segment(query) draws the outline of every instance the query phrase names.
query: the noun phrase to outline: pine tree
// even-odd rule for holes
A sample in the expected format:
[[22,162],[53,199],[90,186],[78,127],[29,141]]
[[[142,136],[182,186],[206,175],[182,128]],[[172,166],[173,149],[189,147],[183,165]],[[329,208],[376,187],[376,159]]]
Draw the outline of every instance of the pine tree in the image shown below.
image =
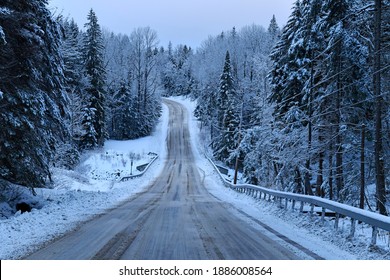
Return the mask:
[[271,55],[271,58],[273,62],[271,73],[271,92],[270,101],[276,103],[275,111],[275,115],[279,120],[285,116],[289,109],[295,106],[299,107],[302,105],[303,97],[302,91],[305,81],[307,78],[307,72],[302,68],[300,63],[303,59],[305,54],[304,48],[302,48],[301,41],[297,40],[296,34],[302,26],[303,19],[301,2],[298,0],[295,4],[291,15],[287,24],[284,28],[280,40],[275,47]]
[[268,32],[270,36],[270,41],[273,43],[277,41],[279,39],[280,33],[281,32],[279,27],[277,23],[277,21],[275,15],[273,15],[272,20],[271,18],[270,24],[268,28]]
[[113,139],[124,140],[133,139],[137,137],[134,133],[134,131],[137,131],[136,126],[139,124],[134,121],[136,120],[134,104],[131,94],[131,86],[123,81],[118,92],[114,96],[115,101],[114,106],[112,123],[113,129]]
[[218,111],[218,126],[219,132],[217,138],[213,140],[215,141],[214,148],[215,146],[214,155],[218,160],[223,161],[232,166],[232,161],[229,161],[230,154],[236,150],[238,145],[237,139],[239,123],[239,117],[237,113],[237,99],[234,82],[231,71],[230,56],[229,52],[227,51],[225,59],[224,69],[220,79],[220,89],[217,101]]
[[[107,137],[105,126],[105,75],[104,58],[103,60],[104,47],[102,39],[102,34],[97,16],[91,8],[87,18],[88,22],[85,24],[86,30],[84,41],[83,54],[86,73],[89,80],[88,95],[85,99],[87,108],[84,111],[84,121],[83,121],[85,133],[82,137],[81,142],[82,147],[86,147],[90,148],[103,146],[105,138]],[[93,129],[89,128],[90,123],[93,125]],[[97,133],[92,137],[91,132]]]
[[[271,55],[273,63],[271,74],[271,92],[270,101],[275,103],[274,115],[278,124],[278,129],[282,130],[286,149],[293,150],[293,144],[302,141],[302,135],[307,134],[308,141],[306,145],[307,151],[299,157],[293,157],[291,161],[293,161],[291,168],[295,174],[300,176],[300,166],[305,165],[305,194],[313,195],[310,183],[310,154],[312,138],[311,132],[310,111],[310,92],[305,92],[305,87],[310,79],[310,59],[311,53],[306,45],[310,40],[310,36],[306,32],[313,26],[308,24],[305,12],[305,2],[300,1],[296,1],[292,13],[286,26],[283,30],[280,40]],[[300,182],[299,178],[295,177],[295,182]],[[296,184],[298,190],[301,184]],[[290,154],[293,155],[295,152],[291,150]],[[300,134],[295,132],[300,130]]]
[[82,122],[84,99],[83,101],[84,95],[88,86],[88,81],[83,69],[84,68],[80,41],[80,32],[78,27],[74,20],[66,21],[61,22],[64,30],[64,36],[61,51],[63,55],[64,63],[65,67],[64,72],[66,79],[66,84],[65,89],[69,99],[69,107],[70,117],[69,124],[71,136],[70,142],[77,146],[83,133]]
[[225,62],[223,72],[220,78],[220,87],[219,94],[217,99],[218,105],[218,125],[219,127],[223,127],[224,123],[224,117],[226,112],[227,112],[229,105],[229,95],[233,95],[235,90],[234,87],[231,67],[230,54],[228,50],[225,58]]
[[50,176],[50,163],[55,153],[55,149],[63,139],[67,139],[67,132],[64,122],[67,112],[66,104],[67,100],[62,90],[64,82],[63,65],[59,50],[60,44],[60,34],[58,24],[53,20],[45,0],[23,1],[15,1],[7,0],[2,2],[2,6],[0,14],[0,25],[5,38],[0,49],[0,90],[3,94],[0,100],[0,121],[1,125],[0,136],[0,178],[33,188],[42,187]]

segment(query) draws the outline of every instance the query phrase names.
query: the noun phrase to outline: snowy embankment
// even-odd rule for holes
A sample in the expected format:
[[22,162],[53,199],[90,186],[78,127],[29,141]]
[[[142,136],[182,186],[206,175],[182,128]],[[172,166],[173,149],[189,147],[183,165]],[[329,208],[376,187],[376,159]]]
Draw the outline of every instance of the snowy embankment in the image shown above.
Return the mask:
[[[193,145],[193,151],[202,175],[204,176],[207,189],[216,197],[233,205],[241,211],[267,225],[283,235],[303,246],[322,257],[326,259],[333,259],[348,260],[361,259],[365,260],[372,259],[390,259],[390,235],[386,232],[382,231],[378,238],[377,247],[373,248],[369,246],[372,232],[371,227],[364,224],[356,225],[356,230],[355,237],[351,239],[348,238],[350,231],[350,221],[348,218],[340,219],[338,233],[334,229],[334,220],[327,220],[323,226],[319,217],[315,217],[311,219],[308,214],[303,215],[297,211],[294,212],[281,209],[276,204],[268,202],[264,200],[257,200],[244,194],[236,192],[224,186],[217,172],[205,156],[207,149],[199,138],[204,138],[200,132],[198,122],[191,113],[195,108],[195,103],[189,100],[180,98],[175,98],[175,100],[186,106],[189,112],[190,129]],[[255,222],[243,216],[250,224]]]
[[[157,177],[163,168],[166,155],[166,136],[169,116],[167,107],[163,105],[163,114],[157,127],[152,136],[130,141],[107,141],[103,149],[84,154],[78,167],[73,171],[58,169],[53,169],[53,184],[50,189],[36,189],[37,196],[33,197],[24,188],[15,186],[13,190],[15,199],[27,201],[34,204],[38,209],[33,208],[31,212],[13,214],[14,210],[3,204],[2,212],[6,214],[0,219],[0,234],[1,238],[0,259],[19,259],[52,240],[76,228],[80,224],[116,206],[136,193],[140,192]],[[136,167],[148,163],[156,153],[159,157],[142,177],[123,182],[117,181],[120,177],[139,173]],[[133,160],[133,169],[130,165]]]

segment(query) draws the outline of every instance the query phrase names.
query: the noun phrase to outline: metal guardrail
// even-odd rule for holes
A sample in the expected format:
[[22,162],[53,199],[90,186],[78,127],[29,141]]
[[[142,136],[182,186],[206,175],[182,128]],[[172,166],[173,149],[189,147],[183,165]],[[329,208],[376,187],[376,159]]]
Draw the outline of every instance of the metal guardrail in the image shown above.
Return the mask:
[[152,160],[151,162],[147,164],[147,165],[141,173],[135,175],[125,176],[120,179],[119,182],[123,182],[126,181],[143,176],[144,174],[149,168],[157,159],[160,156],[156,155]]
[[324,222],[326,209],[336,212],[335,225],[335,229],[338,230],[339,220],[340,216],[345,216],[351,218],[351,229],[349,237],[352,238],[355,232],[356,220],[372,226],[373,230],[372,235],[371,245],[375,245],[377,241],[378,229],[382,229],[390,233],[390,217],[385,216],[377,213],[372,212],[319,197],[297,194],[273,190],[249,184],[239,184],[235,185],[227,181],[222,175],[212,160],[208,158],[211,163],[220,176],[225,186],[236,191],[248,194],[256,198],[263,199],[261,198],[267,199],[268,194],[268,201],[278,201],[283,208],[283,199],[285,208],[287,209],[289,200],[292,204],[291,208],[294,212],[295,208],[296,202],[300,202],[300,212],[303,212],[304,205],[306,204],[310,205],[310,214],[313,215],[314,211],[314,207],[322,207],[321,216],[322,222]]

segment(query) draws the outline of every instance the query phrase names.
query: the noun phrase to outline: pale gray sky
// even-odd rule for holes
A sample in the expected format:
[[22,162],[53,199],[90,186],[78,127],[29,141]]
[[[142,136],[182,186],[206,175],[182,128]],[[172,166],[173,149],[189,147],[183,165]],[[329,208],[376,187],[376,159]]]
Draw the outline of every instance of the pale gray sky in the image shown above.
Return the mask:
[[173,45],[186,44],[195,48],[210,35],[216,35],[235,26],[238,30],[245,25],[258,24],[267,28],[274,13],[280,27],[286,24],[292,5],[296,0],[192,0],[49,0],[50,8],[55,12],[74,18],[81,28],[83,27],[89,10],[93,7],[101,26],[116,33],[130,34],[135,28],[148,26],[157,31],[161,45],[167,46],[169,41],[172,41]]

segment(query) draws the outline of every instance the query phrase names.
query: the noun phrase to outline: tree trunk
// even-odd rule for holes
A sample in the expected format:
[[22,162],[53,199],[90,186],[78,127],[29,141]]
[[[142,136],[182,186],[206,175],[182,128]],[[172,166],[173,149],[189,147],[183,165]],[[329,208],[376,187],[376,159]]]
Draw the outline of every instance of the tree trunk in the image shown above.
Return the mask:
[[328,180],[329,184],[329,199],[332,200],[333,200],[333,165],[333,146],[334,145],[330,144],[329,151],[329,157],[328,161],[329,169],[329,176]]
[[381,46],[382,32],[381,26],[382,16],[382,0],[375,0],[375,18],[374,56],[374,69],[373,84],[376,107],[375,126],[375,156],[376,184],[377,207],[381,215],[388,215],[386,207],[386,188],[385,184],[384,159],[383,139],[382,138],[383,134],[382,127],[382,109],[383,99],[381,95],[381,60],[382,50]]
[[336,142],[335,146],[336,150],[336,173],[335,180],[336,178],[337,201],[343,201],[342,193],[343,189],[343,155],[341,123],[341,103],[343,84],[342,86],[341,75],[342,64],[341,57],[341,42],[339,42],[336,47],[336,51],[339,55],[337,67],[337,84],[336,107],[336,125],[335,123],[336,129]]
[[365,197],[365,125],[362,125],[361,138],[361,160],[360,158],[361,164],[361,169],[360,173],[361,177],[360,198],[360,208],[363,209],[364,209]]
[[308,101],[308,114],[309,118],[308,129],[308,158],[306,162],[305,181],[305,193],[309,195],[313,195],[313,193],[310,182],[311,172],[311,158],[312,138],[312,106],[311,101],[313,88],[314,84],[314,71],[313,66],[311,66],[311,70],[310,89]]
[[[324,197],[323,188],[322,190],[323,180],[323,170],[324,156],[324,152],[321,150],[319,154],[318,165],[318,172],[316,184],[317,186],[316,191],[316,195],[322,197]],[[318,139],[320,146],[323,141],[323,138],[321,134],[322,132],[320,129],[320,132],[319,139]]]

